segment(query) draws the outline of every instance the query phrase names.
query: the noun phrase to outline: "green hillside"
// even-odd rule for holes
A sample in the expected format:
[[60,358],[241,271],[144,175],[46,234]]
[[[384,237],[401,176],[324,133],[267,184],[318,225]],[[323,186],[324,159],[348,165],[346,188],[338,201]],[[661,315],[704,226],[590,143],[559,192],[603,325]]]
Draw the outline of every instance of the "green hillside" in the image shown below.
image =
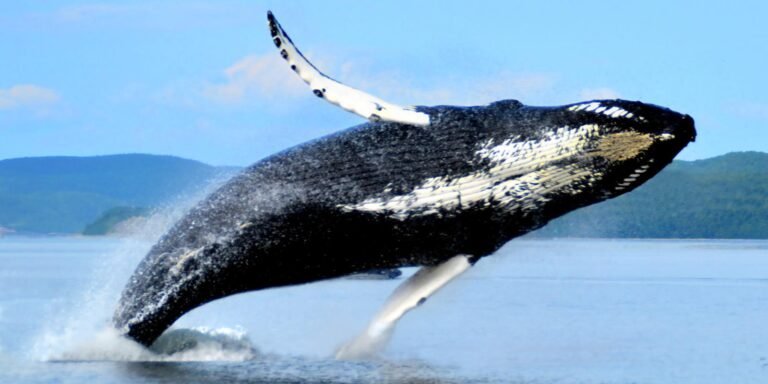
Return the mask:
[[579,210],[552,222],[548,226],[537,232],[538,236],[599,237],[672,238],[768,238],[768,154],[756,152],[740,152],[692,162],[676,161],[654,178],[634,191],[621,197]]
[[12,159],[0,161],[0,226],[23,232],[50,233],[77,233],[107,210],[119,206],[157,206],[198,186],[220,173],[221,169],[195,161],[168,156],[140,155],[114,155],[94,157],[49,157]]

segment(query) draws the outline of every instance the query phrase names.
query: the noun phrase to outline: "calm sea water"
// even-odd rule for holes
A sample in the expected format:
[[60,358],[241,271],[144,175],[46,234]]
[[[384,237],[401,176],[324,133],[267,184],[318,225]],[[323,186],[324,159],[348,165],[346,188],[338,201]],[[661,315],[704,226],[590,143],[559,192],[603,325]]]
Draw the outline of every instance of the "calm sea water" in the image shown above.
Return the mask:
[[0,383],[270,383],[359,382],[434,383],[494,382],[531,383],[768,383],[768,241],[696,241],[514,240],[494,256],[481,260],[475,267],[403,319],[386,349],[372,361],[341,362],[331,358],[335,348],[358,332],[400,281],[337,280],[238,295],[209,304],[184,316],[174,328],[192,330],[199,347],[169,356],[158,356],[112,334],[106,327],[125,281],[149,247],[152,241],[98,238],[2,237],[0,241]]

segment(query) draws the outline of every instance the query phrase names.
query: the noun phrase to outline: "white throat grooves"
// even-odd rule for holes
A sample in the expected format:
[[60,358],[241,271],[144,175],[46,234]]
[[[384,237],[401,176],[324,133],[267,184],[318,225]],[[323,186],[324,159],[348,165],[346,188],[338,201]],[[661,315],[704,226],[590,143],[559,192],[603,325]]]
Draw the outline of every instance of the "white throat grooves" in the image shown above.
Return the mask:
[[302,54],[295,46],[270,11],[268,17],[268,25],[275,44],[280,51],[281,56],[287,61],[293,71],[297,73],[302,80],[309,85],[315,95],[335,105],[372,121],[386,121],[423,126],[429,125],[430,121],[429,115],[412,109],[390,103],[357,89],[350,87],[330,78],[321,72],[311,63]]
[[[533,209],[539,204],[547,201],[546,194],[557,189],[567,188],[577,180],[592,183],[601,176],[590,169],[581,169],[575,166],[554,166],[553,163],[583,152],[590,140],[599,130],[597,125],[590,124],[574,128],[565,127],[547,132],[540,141],[522,141],[517,137],[497,143],[490,140],[481,146],[475,153],[478,163],[488,159],[492,166],[460,177],[449,176],[428,178],[407,194],[392,195],[388,187],[378,195],[354,204],[339,205],[341,209],[371,212],[388,212],[393,218],[404,219],[413,215],[424,215],[437,213],[441,209],[454,209],[479,204],[499,203],[507,209]],[[575,194],[579,191],[568,191]]]

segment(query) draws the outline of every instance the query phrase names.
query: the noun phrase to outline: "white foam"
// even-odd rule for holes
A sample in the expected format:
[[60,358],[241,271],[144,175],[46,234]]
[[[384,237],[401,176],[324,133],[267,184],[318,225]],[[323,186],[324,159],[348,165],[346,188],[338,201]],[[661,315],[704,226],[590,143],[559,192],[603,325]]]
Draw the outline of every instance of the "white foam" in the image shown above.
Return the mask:
[[[129,344],[107,341],[115,338],[110,337],[109,331],[102,331],[109,325],[123,288],[138,264],[145,256],[153,244],[193,205],[213,188],[220,184],[223,180],[215,179],[193,196],[188,195],[169,204],[167,208],[158,210],[141,224],[122,234],[120,245],[103,255],[99,263],[91,273],[91,281],[78,296],[63,299],[55,303],[56,308],[50,308],[45,316],[44,325],[30,347],[28,354],[32,360],[54,360],[69,356],[75,351],[81,351],[72,355],[87,360],[101,356],[111,357],[115,360],[145,359],[148,351],[136,344],[132,349],[128,340],[122,340]],[[98,352],[103,347],[107,350]]]
[[238,329],[227,328],[211,329],[207,328],[177,329],[169,331],[162,335],[149,350],[136,342],[124,337],[115,328],[107,327],[67,349],[48,356],[47,361],[120,361],[143,362],[225,361],[244,361],[254,359],[258,354],[257,350],[253,347],[246,333]]
[[56,356],[72,348],[83,340],[94,337],[93,335],[110,323],[111,317],[123,287],[135,267],[151,246],[152,242],[124,239],[118,248],[109,254],[105,255],[100,264],[95,268],[93,280],[77,297],[68,299],[59,303],[59,308],[53,309],[46,316],[46,320],[30,351],[31,358],[35,360],[49,360],[52,356]]
[[205,327],[198,327],[190,329],[176,329],[166,332],[155,342],[151,348],[157,354],[162,357],[163,361],[244,361],[253,359],[258,356],[258,352],[245,331],[239,328],[219,328],[213,329]]
[[82,340],[69,347],[59,351],[54,351],[43,360],[48,361],[155,361],[156,357],[153,353],[137,343],[121,336],[115,329],[107,328],[101,331],[96,333],[89,339]]

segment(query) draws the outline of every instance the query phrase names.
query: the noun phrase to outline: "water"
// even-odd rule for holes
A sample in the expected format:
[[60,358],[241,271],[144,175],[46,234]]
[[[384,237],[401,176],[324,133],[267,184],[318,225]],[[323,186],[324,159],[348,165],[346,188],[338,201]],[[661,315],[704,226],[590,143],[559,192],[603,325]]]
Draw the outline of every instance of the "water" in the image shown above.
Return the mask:
[[375,360],[344,362],[331,359],[334,349],[361,330],[401,279],[392,281],[338,280],[237,295],[208,304],[184,316],[176,325],[177,333],[167,347],[192,342],[198,345],[171,355],[157,355],[109,332],[106,327],[125,281],[154,240],[150,238],[49,238],[0,237],[0,383],[213,383],[336,382],[455,383],[478,382],[559,383],[768,383],[768,241],[688,241],[514,240],[495,256],[485,259],[401,321],[387,349]]

